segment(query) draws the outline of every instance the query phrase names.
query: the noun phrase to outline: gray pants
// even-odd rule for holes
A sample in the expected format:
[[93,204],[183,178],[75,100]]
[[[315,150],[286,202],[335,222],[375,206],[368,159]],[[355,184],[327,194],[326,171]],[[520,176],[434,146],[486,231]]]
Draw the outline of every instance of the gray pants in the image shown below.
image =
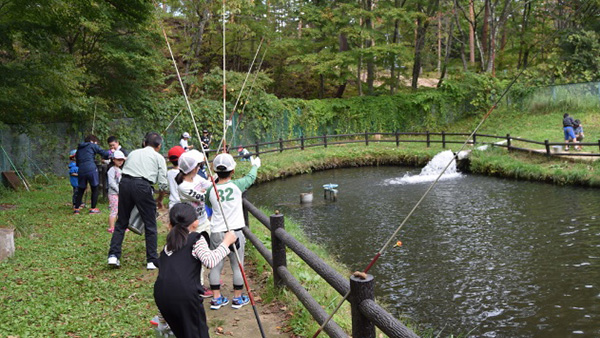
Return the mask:
[[[239,289],[243,288],[244,283],[240,268],[239,267],[237,257],[233,251],[228,255],[233,274],[233,287]],[[209,280],[212,290],[220,290],[220,283],[221,273],[224,266],[224,260],[221,260],[214,268],[210,270],[209,276]],[[244,263],[245,244],[246,240],[242,230],[235,230],[235,234],[238,238],[241,246],[237,249],[241,262],[242,267]],[[210,233],[210,238],[211,242],[210,246],[211,250],[215,249],[222,243],[225,233],[223,232]]]

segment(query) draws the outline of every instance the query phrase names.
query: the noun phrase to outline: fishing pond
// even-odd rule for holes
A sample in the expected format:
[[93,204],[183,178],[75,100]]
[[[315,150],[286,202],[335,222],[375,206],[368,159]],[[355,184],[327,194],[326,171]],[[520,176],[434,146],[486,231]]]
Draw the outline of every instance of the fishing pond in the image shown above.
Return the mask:
[[[548,184],[452,173],[439,181],[392,242],[402,241],[402,246],[390,245],[369,272],[375,276],[377,300],[385,305],[397,317],[403,316],[443,337],[451,334],[484,337],[600,337],[600,199],[600,191],[596,189],[558,186]],[[402,222],[436,177],[434,164],[432,172],[422,172],[419,168],[383,166],[328,170],[260,184],[249,189],[248,198],[255,205],[277,210],[298,222],[309,239],[324,246],[351,270],[363,270]],[[322,186],[330,183],[339,184],[337,201],[324,200]],[[309,204],[300,204],[300,194],[313,190],[314,200]]]

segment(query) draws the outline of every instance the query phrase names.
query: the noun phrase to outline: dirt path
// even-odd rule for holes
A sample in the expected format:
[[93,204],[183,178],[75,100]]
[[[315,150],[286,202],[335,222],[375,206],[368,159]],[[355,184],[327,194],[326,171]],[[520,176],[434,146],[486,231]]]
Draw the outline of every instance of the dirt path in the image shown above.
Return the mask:
[[[224,335],[229,336],[249,338],[261,337],[260,331],[254,313],[251,303],[237,310],[231,307],[231,298],[233,294],[231,268],[227,258],[222,279],[223,283],[221,287],[222,293],[230,299],[230,304],[218,310],[210,310],[210,299],[205,299],[204,305],[210,330],[211,337]],[[267,337],[293,337],[291,335],[282,331],[287,331],[285,322],[286,314],[281,305],[274,304],[265,305],[260,296],[261,290],[261,286],[255,284],[252,276],[248,276],[249,282],[252,288],[257,290],[253,294],[255,299],[257,311],[266,336]],[[249,271],[250,267],[246,266],[245,269]],[[208,281],[207,274],[204,281]]]

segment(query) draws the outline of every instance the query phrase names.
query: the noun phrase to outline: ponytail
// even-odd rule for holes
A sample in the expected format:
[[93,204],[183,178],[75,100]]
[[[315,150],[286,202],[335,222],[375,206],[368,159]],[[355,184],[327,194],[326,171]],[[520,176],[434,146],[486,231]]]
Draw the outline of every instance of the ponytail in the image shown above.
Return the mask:
[[174,179],[177,184],[178,185],[179,185],[183,182],[184,176],[185,174],[180,170],[176,176],[175,179]]
[[171,209],[169,215],[170,221],[172,228],[168,234],[166,240],[166,250],[174,252],[179,250],[186,244],[189,232],[188,227],[191,224],[198,218],[197,214],[193,206],[185,203],[176,203]]

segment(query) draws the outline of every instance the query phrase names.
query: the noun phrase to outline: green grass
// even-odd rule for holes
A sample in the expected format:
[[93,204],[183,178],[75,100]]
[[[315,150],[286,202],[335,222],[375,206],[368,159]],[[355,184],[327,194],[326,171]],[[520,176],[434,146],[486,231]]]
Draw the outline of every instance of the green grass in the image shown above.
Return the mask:
[[[128,233],[123,246],[122,268],[114,270],[107,268],[106,261],[110,235],[106,230],[107,214],[75,216],[71,214],[70,198],[71,190],[68,179],[56,179],[47,185],[34,184],[31,192],[19,192],[2,195],[2,203],[17,205],[15,209],[2,211],[2,227],[12,227],[18,229],[15,240],[16,252],[14,257],[0,263],[0,301],[1,305],[0,336],[42,337],[71,336],[100,336],[105,337],[152,336],[148,321],[156,312],[152,294],[152,286],[156,273],[145,271],[145,245],[142,237]],[[164,233],[159,238],[159,243],[164,241]],[[105,211],[107,205],[101,206]]]

